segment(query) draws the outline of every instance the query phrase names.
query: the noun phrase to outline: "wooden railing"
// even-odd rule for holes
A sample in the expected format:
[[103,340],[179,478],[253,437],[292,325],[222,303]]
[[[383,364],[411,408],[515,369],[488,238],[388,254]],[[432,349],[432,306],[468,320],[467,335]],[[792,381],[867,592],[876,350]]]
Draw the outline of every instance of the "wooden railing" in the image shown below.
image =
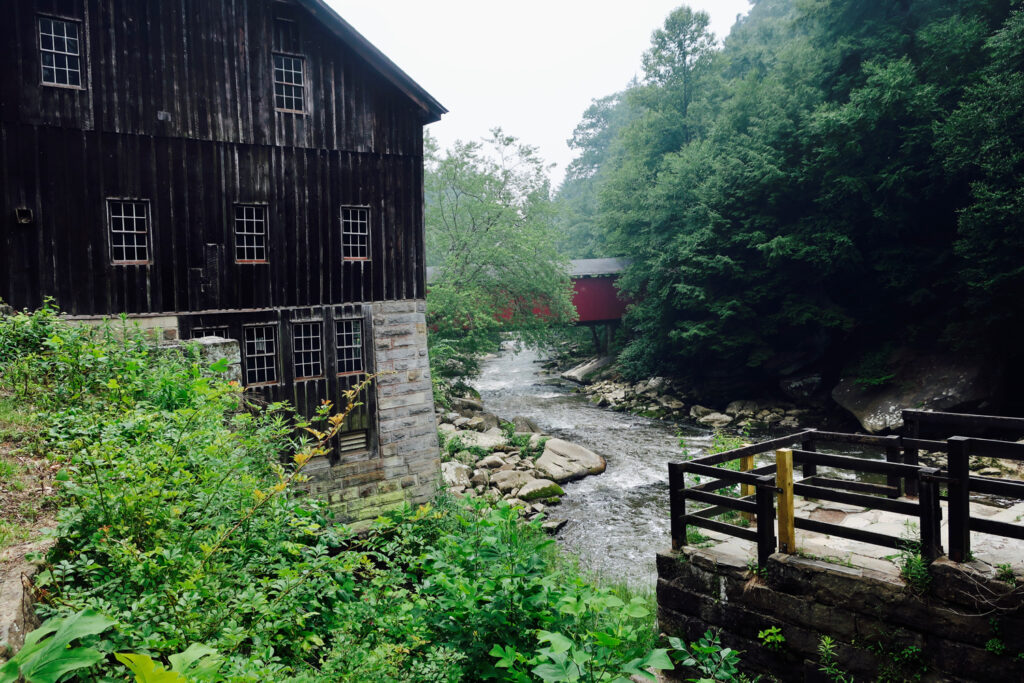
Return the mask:
[[[970,474],[969,457],[973,455],[1024,462],[1024,444],[956,435],[940,441],[920,439],[921,428],[948,430],[966,429],[1024,433],[1024,419],[908,411],[903,413],[912,435],[908,437],[836,433],[810,430],[709,456],[669,464],[669,477],[672,544],[677,549],[686,544],[688,526],[698,527],[757,543],[757,559],[762,565],[777,548],[783,552],[796,552],[795,528],[896,549],[906,546],[908,539],[842,525],[794,517],[793,495],[893,512],[917,521],[921,554],[930,561],[942,555],[940,500],[948,500],[949,558],[962,563],[971,556],[970,531],[1024,540],[1024,526],[971,516],[969,503],[971,492],[1024,500],[1024,481],[997,479]],[[818,446],[825,443],[860,445],[884,450],[885,460],[819,452]],[[818,466],[885,476],[885,484],[835,478],[819,474]],[[917,462],[921,450],[946,454],[946,468],[922,466]],[[754,521],[755,528],[714,518],[730,512],[739,519]],[[755,468],[755,456],[773,453],[773,462]],[[687,476],[711,477],[710,481],[688,485]],[[740,488],[739,498],[717,492],[723,489],[735,490],[737,483]],[[800,465],[803,478],[793,481],[793,467]],[[690,512],[688,501],[708,506]],[[778,511],[778,535],[776,539],[776,507]],[[738,469],[722,467],[737,462]]]

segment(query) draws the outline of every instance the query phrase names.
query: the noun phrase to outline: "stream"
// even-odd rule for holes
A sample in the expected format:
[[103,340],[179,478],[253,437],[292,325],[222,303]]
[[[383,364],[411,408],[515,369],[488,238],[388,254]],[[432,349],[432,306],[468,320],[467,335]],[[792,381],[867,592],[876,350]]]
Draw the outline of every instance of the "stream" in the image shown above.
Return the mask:
[[[607,472],[566,484],[562,503],[549,511],[551,516],[570,520],[557,536],[560,544],[579,557],[584,568],[609,580],[626,582],[637,587],[653,588],[656,579],[655,553],[670,547],[667,462],[682,459],[678,425],[595,407],[583,395],[573,393],[574,384],[543,373],[537,352],[530,350],[515,351],[510,347],[486,362],[476,384],[487,410],[506,420],[518,415],[530,417],[544,433],[577,443],[607,458]],[[692,456],[702,455],[711,441],[709,429],[685,428],[686,447]]]

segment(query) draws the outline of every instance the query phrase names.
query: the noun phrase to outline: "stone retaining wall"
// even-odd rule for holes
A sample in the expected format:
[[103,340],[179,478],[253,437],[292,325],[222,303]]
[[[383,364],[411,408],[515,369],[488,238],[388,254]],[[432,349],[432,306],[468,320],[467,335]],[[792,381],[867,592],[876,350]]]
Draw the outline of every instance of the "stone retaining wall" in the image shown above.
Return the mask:
[[[710,628],[720,629],[724,645],[743,651],[743,665],[751,672],[769,673],[781,681],[827,680],[819,671],[818,645],[823,634],[835,640],[838,665],[860,680],[991,681],[1024,680],[1024,635],[1024,605],[1021,591],[977,568],[941,559],[932,564],[932,586],[924,597],[917,596],[897,577],[866,569],[852,568],[791,555],[775,554],[757,575],[738,561],[708,550],[686,548],[683,552],[659,554],[657,588],[660,630],[692,642]],[[776,651],[763,645],[757,634],[777,626],[786,640]]]
[[425,302],[421,300],[372,303],[372,331],[375,362],[374,369],[379,375],[375,384],[377,416],[374,444],[369,453],[358,453],[332,461],[325,458],[310,463],[306,472],[312,479],[307,485],[311,493],[326,498],[340,520],[361,528],[384,512],[407,503],[414,506],[429,501],[437,490],[440,462],[426,339]]

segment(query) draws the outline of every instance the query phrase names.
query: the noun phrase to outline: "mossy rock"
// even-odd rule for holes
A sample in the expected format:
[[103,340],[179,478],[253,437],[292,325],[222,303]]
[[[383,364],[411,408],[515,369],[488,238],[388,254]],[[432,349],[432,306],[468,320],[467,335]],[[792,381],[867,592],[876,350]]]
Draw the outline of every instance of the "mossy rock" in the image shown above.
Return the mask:
[[544,479],[535,479],[524,485],[518,492],[517,497],[524,501],[530,502],[545,499],[555,498],[564,495],[564,490],[556,483],[550,480]]

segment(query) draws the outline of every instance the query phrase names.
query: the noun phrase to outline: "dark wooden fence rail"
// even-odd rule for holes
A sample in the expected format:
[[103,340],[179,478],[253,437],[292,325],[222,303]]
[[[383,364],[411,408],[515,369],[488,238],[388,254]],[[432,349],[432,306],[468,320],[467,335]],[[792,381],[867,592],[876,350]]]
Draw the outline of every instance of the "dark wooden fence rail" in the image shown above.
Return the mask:
[[[755,542],[759,564],[778,548],[775,532],[775,496],[780,496],[778,537],[792,540],[794,527],[894,549],[918,539],[924,557],[931,561],[942,554],[940,500],[948,500],[949,559],[963,562],[971,557],[970,531],[1024,540],[1024,526],[971,516],[969,503],[971,492],[1024,500],[1024,481],[996,479],[972,475],[969,468],[970,455],[1024,461],[1024,444],[948,434],[956,430],[1024,434],[1024,419],[904,410],[911,436],[879,436],[810,430],[669,466],[672,547],[678,548],[686,544],[688,525]],[[792,516],[785,498],[790,489],[797,496],[883,510],[916,519],[920,539],[905,538]],[[849,444],[884,449],[885,461],[818,451],[820,444]],[[775,452],[777,462],[801,466],[803,478],[797,482],[776,480],[787,468],[771,464],[754,467],[754,456]],[[885,475],[885,484],[846,480],[819,474],[818,467]],[[920,449],[947,455],[947,468],[920,466],[918,459]],[[755,521],[754,530],[712,518],[734,510]],[[922,428],[947,433],[945,440],[920,439]],[[712,477],[711,481],[687,486],[686,475]],[[737,498],[716,492],[740,484],[742,495]],[[687,500],[709,506],[692,512],[687,510]],[[722,467],[737,460],[741,463],[741,472]]]

